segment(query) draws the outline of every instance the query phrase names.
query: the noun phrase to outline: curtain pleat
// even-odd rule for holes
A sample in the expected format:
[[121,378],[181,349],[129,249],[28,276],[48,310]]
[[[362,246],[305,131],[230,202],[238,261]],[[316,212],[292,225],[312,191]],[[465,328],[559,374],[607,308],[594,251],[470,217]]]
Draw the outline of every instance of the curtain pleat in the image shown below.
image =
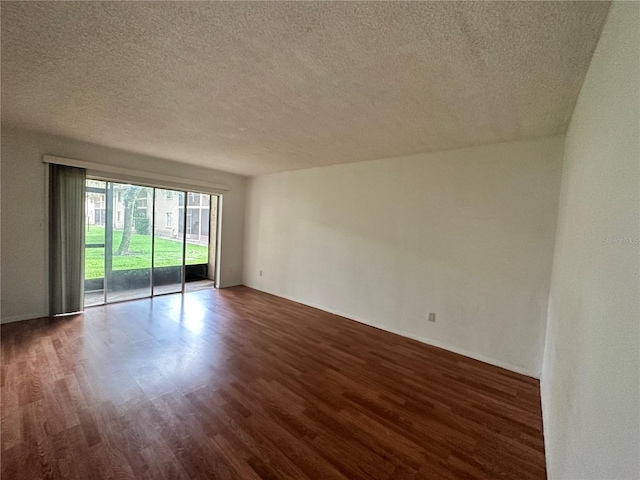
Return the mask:
[[86,169],[50,164],[50,210],[49,221],[50,233],[49,250],[50,284],[50,314],[54,315],[78,312],[83,310],[84,285],[84,247],[85,193]]

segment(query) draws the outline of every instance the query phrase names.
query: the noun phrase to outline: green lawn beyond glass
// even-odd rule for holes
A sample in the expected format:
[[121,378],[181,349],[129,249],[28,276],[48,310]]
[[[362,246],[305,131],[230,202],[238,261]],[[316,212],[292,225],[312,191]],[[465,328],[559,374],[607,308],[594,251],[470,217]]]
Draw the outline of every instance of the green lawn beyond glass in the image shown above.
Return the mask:
[[[151,268],[151,236],[132,233],[129,251],[128,255],[120,256],[113,255],[112,260],[113,270],[119,270]],[[182,265],[182,242],[160,238],[155,238],[155,259],[154,263],[155,267],[178,266]],[[104,248],[86,248],[85,253],[85,279],[104,278]],[[200,264],[208,262],[208,247],[187,243],[186,254],[186,264]],[[105,227],[96,226],[89,226],[86,232],[86,244],[104,244]],[[113,250],[117,252],[122,236],[122,230],[113,230]]]

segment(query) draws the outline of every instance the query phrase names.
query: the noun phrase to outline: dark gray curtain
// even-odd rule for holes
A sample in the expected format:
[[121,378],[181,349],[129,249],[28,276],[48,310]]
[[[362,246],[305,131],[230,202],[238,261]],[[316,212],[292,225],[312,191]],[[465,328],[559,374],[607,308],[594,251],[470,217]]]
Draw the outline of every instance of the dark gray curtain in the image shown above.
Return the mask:
[[84,252],[85,190],[86,170],[62,165],[50,164],[50,187],[49,191],[50,201],[49,223],[50,229],[49,252],[50,290],[50,314],[55,315],[83,311],[84,283]]

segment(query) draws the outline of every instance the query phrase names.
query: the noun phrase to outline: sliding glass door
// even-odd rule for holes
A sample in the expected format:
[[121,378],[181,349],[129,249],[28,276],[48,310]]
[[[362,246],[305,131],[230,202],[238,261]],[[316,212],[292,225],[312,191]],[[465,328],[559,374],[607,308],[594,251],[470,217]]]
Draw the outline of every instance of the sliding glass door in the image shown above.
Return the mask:
[[185,243],[184,230],[180,229],[180,207],[184,202],[185,193],[172,190],[155,189],[155,202],[153,248],[154,253],[153,260],[153,291],[155,295],[181,292],[183,288],[184,272],[184,261]]
[[211,241],[216,235],[210,236],[211,220],[217,218],[217,196],[213,204],[210,195],[88,179],[86,189],[85,306],[88,306],[185,291],[185,282],[204,280],[203,288],[212,282],[205,282],[209,277],[209,251],[215,251]]

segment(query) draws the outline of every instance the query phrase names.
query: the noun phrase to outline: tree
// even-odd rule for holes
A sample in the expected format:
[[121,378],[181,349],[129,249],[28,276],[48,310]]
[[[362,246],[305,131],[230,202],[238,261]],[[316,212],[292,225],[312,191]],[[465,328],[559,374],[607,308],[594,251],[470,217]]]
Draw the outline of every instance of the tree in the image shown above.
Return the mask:
[[133,227],[135,209],[136,207],[136,199],[142,187],[133,185],[129,185],[125,187],[123,195],[123,206],[124,210],[123,233],[121,241],[116,253],[117,256],[127,255],[129,253],[129,249]]

